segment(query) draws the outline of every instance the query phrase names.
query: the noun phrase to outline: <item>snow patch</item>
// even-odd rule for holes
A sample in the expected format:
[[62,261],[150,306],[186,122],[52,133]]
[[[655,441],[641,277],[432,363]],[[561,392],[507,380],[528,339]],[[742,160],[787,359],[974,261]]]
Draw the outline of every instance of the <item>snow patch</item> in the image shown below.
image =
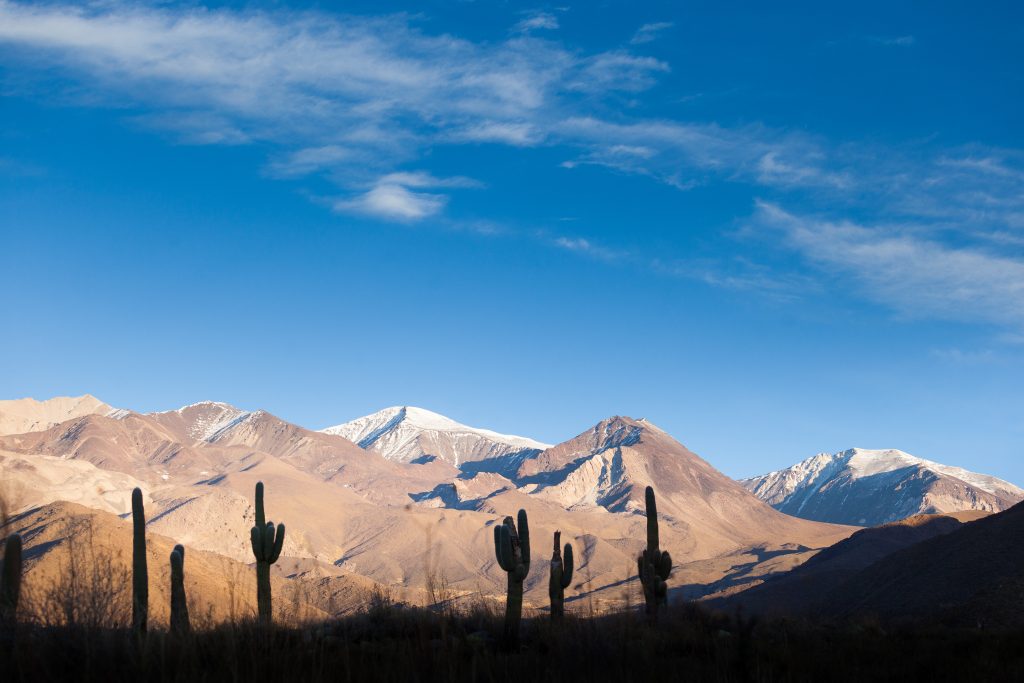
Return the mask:
[[[371,449],[393,460],[408,461],[424,455],[437,455],[457,466],[466,460],[499,457],[527,450],[546,450],[549,445],[525,437],[503,434],[489,430],[467,426],[432,411],[410,406],[393,406],[358,419],[321,430],[323,433],[341,436],[354,442],[362,448]],[[437,453],[423,451],[424,448],[441,451]]]

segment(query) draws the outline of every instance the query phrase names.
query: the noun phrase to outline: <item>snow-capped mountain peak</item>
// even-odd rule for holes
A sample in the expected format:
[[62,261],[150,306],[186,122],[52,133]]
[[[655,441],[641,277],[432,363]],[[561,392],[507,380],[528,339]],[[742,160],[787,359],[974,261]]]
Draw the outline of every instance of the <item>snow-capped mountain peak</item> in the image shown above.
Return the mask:
[[196,441],[210,441],[214,439],[220,434],[243,421],[253,413],[235,407],[226,403],[211,401],[201,401],[175,409],[150,414],[164,422],[171,420],[181,425],[189,437]]
[[457,467],[466,462],[535,452],[546,449],[549,445],[524,437],[503,434],[489,430],[467,426],[435,412],[412,406],[393,406],[363,417],[321,430],[325,433],[341,436],[355,442],[362,448],[376,451],[389,459],[406,462],[432,456],[446,461]]
[[896,449],[871,449],[853,448],[836,453],[820,453],[788,468],[741,481],[745,487],[767,503],[786,513],[820,521],[867,525],[887,523],[918,513],[953,512],[964,510],[1000,511],[1024,499],[1024,489],[992,476],[978,473],[920,458]]

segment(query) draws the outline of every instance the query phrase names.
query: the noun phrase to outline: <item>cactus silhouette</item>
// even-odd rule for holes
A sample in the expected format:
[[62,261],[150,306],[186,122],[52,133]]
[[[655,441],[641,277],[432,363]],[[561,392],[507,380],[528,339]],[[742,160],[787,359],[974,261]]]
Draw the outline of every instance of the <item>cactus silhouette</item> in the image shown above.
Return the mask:
[[272,621],[272,604],[270,574],[270,566],[279,558],[283,545],[286,526],[282,523],[275,528],[274,522],[266,522],[263,499],[264,487],[262,482],[258,482],[255,489],[256,503],[256,524],[251,530],[251,540],[253,552],[256,560],[258,613],[260,622],[269,625]]
[[142,491],[136,487],[132,493],[133,541],[132,592],[132,603],[133,607],[132,618],[133,631],[138,635],[144,635],[147,629],[148,615],[148,576],[146,552],[146,525]]
[[495,526],[494,531],[495,550],[498,563],[508,576],[506,606],[504,628],[505,644],[511,646],[518,642],[519,628],[521,619],[523,595],[523,583],[529,572],[530,560],[529,528],[526,511],[521,509],[518,513],[518,528],[511,517],[506,517],[502,524]]
[[672,562],[669,552],[660,550],[656,500],[653,488],[648,486],[645,492],[645,497],[647,524],[647,547],[638,557],[638,573],[643,589],[647,615],[653,620],[661,609],[667,606],[667,580],[671,574]]
[[189,634],[191,628],[184,586],[184,574],[183,567],[185,548],[180,544],[175,546],[170,555],[170,579],[171,583],[170,598],[170,629],[172,634],[181,635]]
[[571,583],[573,572],[573,550],[570,544],[566,543],[564,549],[564,559],[560,547],[560,531],[554,531],[554,549],[550,565],[549,595],[551,603],[551,617],[553,621],[560,621],[564,616],[564,591]]
[[22,541],[20,535],[12,534],[6,539],[2,572],[0,576],[0,623],[15,623],[16,615],[20,593],[22,561]]

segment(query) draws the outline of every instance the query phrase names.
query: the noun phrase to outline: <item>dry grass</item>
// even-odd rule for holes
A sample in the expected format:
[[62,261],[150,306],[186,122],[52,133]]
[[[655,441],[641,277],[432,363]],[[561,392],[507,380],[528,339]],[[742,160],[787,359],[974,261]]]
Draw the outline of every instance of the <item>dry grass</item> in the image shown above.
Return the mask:
[[58,561],[56,574],[33,581],[25,580],[18,618],[44,626],[64,626],[89,630],[123,628],[131,621],[131,572],[124,558],[96,543],[92,517],[62,519],[61,536],[67,539],[56,550]]
[[190,681],[213,680],[278,681],[495,681],[550,680],[871,681],[945,680],[1006,681],[1024,678],[1024,634],[917,628],[886,631],[870,623],[833,626],[780,621],[757,623],[740,618],[712,614],[693,606],[672,608],[657,627],[647,626],[638,614],[624,613],[592,618],[570,618],[557,627],[544,618],[524,620],[522,646],[515,652],[506,652],[496,640],[501,616],[488,610],[445,616],[423,608],[398,607],[383,600],[357,616],[294,628],[260,629],[251,621],[205,629],[182,641],[155,629],[140,646],[125,629],[91,629],[24,625],[0,639],[0,667],[6,681],[74,680],[79,681]]

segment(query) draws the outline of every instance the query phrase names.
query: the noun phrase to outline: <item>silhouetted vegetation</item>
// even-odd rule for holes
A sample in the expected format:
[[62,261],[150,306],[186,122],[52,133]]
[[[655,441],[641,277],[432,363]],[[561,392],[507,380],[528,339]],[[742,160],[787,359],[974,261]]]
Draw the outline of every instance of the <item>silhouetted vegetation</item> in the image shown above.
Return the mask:
[[375,604],[361,615],[301,628],[263,627],[255,620],[217,626],[177,638],[152,627],[140,650],[130,628],[97,630],[80,627],[23,626],[0,637],[0,667],[6,681],[74,680],[79,681],[188,681],[211,680],[284,681],[400,681],[617,680],[812,681],[1021,680],[1024,675],[1024,633],[996,632],[905,627],[888,631],[867,621],[839,626],[782,621],[754,622],[709,612],[692,605],[663,609],[656,629],[634,612],[579,619],[570,614],[557,625],[545,617],[524,618],[519,646],[510,651],[500,645],[503,618],[485,609],[447,616],[424,609]]
[[148,622],[148,574],[146,552],[146,524],[142,492],[139,488],[135,488],[132,493],[133,545],[132,576],[132,620],[133,630],[140,636],[146,634]]
[[505,620],[503,639],[506,645],[513,646],[518,642],[523,600],[523,584],[529,572],[531,559],[528,519],[525,509],[518,512],[518,530],[514,520],[510,517],[506,517],[501,525],[497,525],[494,530],[495,555],[499,565],[507,574],[507,586]]
[[257,482],[255,490],[255,510],[256,520],[255,525],[251,530],[251,545],[256,562],[258,610],[261,622],[270,625],[272,618],[272,603],[270,573],[270,566],[276,562],[280,556],[285,536],[285,526],[282,522],[275,528],[274,523],[266,520],[264,509],[264,487],[262,482]]
[[564,556],[560,544],[561,532],[555,530],[554,534],[553,553],[550,565],[549,587],[550,609],[552,621],[560,621],[564,616],[564,592],[571,584],[574,566],[573,552],[571,544],[566,543],[564,549]]
[[667,579],[671,576],[672,562],[670,553],[660,550],[659,527],[655,494],[652,487],[647,486],[645,490],[645,498],[647,529],[647,547],[638,557],[638,576],[642,584],[647,616],[654,621],[667,604]]

